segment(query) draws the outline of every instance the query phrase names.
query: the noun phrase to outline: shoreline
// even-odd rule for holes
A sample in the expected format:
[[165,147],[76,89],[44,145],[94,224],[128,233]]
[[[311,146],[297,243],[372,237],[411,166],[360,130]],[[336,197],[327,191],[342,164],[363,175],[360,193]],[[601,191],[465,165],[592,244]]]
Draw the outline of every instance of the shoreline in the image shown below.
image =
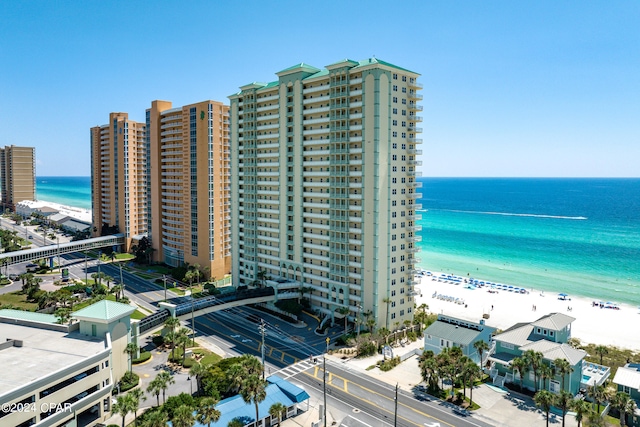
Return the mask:
[[47,206],[56,210],[63,214],[86,223],[92,223],[92,210],[58,203],[39,199],[37,200],[25,200],[20,202],[19,205],[27,206],[32,210]]
[[[462,276],[454,276],[462,280],[458,283],[448,280],[438,280],[443,273],[433,271],[431,276],[420,276],[420,280],[416,287],[418,294],[416,301],[417,307],[424,303],[428,305],[428,311],[435,314],[444,314],[479,323],[483,316],[489,316],[485,320],[486,324],[504,330],[520,322],[531,322],[547,314],[557,312],[563,313],[576,319],[572,324],[571,338],[577,338],[584,344],[609,345],[636,351],[640,351],[640,334],[629,334],[629,327],[636,324],[640,319],[640,308],[624,303],[618,304],[616,309],[612,302],[595,300],[580,296],[568,295],[565,300],[560,299],[560,294],[527,288],[525,293],[518,293],[489,285],[471,289]],[[450,297],[446,299],[439,299],[438,295]],[[522,287],[510,284],[514,288],[523,289]]]

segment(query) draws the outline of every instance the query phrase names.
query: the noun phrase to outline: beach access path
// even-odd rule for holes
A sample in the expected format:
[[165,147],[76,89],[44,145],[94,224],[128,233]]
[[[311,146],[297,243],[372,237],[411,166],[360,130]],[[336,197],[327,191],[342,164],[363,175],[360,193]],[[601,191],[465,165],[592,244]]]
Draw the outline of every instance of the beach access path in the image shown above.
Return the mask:
[[[486,324],[504,330],[520,322],[531,322],[547,314],[557,312],[571,316],[576,319],[572,324],[572,337],[580,339],[583,344],[588,343],[613,346],[639,351],[640,347],[640,336],[635,327],[640,323],[640,308],[622,303],[618,305],[619,309],[605,308],[598,305],[594,306],[594,300],[569,295],[567,300],[559,299],[559,294],[527,289],[528,293],[519,293],[502,290],[494,291],[488,286],[471,289],[463,281],[455,284],[448,280],[441,279],[441,273],[436,272],[429,276],[422,276],[416,288],[419,294],[416,298],[417,307],[423,303],[427,304],[431,313],[449,315],[477,323],[487,315]],[[454,300],[436,298],[438,294],[449,296]],[[454,302],[456,298],[465,301],[461,304]]]

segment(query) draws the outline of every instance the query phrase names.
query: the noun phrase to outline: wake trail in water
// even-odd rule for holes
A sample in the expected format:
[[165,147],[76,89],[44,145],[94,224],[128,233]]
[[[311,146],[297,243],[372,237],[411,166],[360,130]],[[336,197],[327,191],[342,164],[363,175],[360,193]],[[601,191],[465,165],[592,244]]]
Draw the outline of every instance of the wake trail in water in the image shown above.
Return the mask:
[[438,210],[447,212],[476,214],[505,216],[526,217],[554,219],[579,220],[587,220],[587,217],[579,216],[564,216],[550,215],[538,214],[516,213],[497,212],[483,211],[452,210],[444,209],[431,209],[434,210]]

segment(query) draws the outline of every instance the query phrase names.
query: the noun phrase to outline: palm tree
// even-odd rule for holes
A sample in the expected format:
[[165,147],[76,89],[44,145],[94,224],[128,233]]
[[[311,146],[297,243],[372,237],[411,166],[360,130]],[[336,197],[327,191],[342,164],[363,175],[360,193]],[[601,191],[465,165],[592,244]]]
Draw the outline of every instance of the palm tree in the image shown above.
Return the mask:
[[573,395],[569,392],[563,389],[560,393],[555,396],[554,406],[558,407],[562,412],[562,427],[565,427],[565,418],[567,413],[571,406],[573,399]]
[[487,342],[483,340],[478,340],[473,343],[473,347],[477,352],[479,356],[480,361],[479,363],[481,368],[483,368],[483,357],[482,357],[484,353],[489,351],[491,349],[490,348]]
[[144,396],[144,392],[139,388],[135,388],[129,392],[127,396],[130,398],[131,410],[134,414],[134,423],[137,427],[137,410],[139,409],[141,401],[145,401],[146,397]]
[[163,390],[161,381],[159,381],[157,377],[155,379],[150,382],[146,389],[147,392],[156,396],[157,402],[157,406],[160,406],[159,400],[159,396],[162,391]]
[[340,307],[337,311],[344,316],[344,323],[345,329],[344,334],[347,335],[348,319],[348,315],[350,311],[348,307]]
[[174,427],[193,427],[196,420],[193,413],[193,409],[187,405],[182,405],[175,409],[172,421]]
[[391,299],[387,297],[382,300],[382,302],[386,304],[386,326],[385,324],[386,329],[389,329],[389,318],[390,314],[389,310],[389,306],[392,301]]
[[561,358],[557,358],[554,360],[555,370],[557,375],[561,376],[562,384],[562,389],[565,390],[565,376],[575,370],[573,368],[567,360]]
[[632,413],[635,411],[636,405],[634,401],[629,394],[622,392],[618,392],[613,397],[611,401],[611,405],[620,412],[620,426],[623,427],[626,425],[626,413]]
[[544,410],[546,417],[546,426],[549,427],[549,414],[551,407],[553,404],[555,399],[555,395],[549,391],[545,390],[541,390],[534,395],[534,401],[540,408]]
[[370,317],[368,317],[366,323],[368,328],[371,333],[373,333],[376,322],[374,318]]
[[534,374],[534,382],[535,380],[534,389],[537,393],[539,384],[538,383],[538,375],[540,368],[543,364],[543,355],[541,352],[537,352],[533,350],[527,350],[522,354],[524,359],[531,368]]
[[246,376],[246,371],[244,367],[243,367],[241,363],[235,363],[229,367],[226,373],[227,378],[229,382],[230,391],[238,391],[241,387],[243,383]]
[[244,427],[245,423],[237,417],[229,421],[228,426],[229,427]]
[[122,417],[122,427],[125,427],[125,419],[129,412],[131,412],[132,406],[132,399],[127,395],[122,395],[117,397],[116,403],[112,407],[112,412],[116,413]]
[[261,269],[261,270],[258,271],[256,275],[256,279],[260,282],[262,287],[266,286],[266,282],[265,284],[266,279],[268,279],[266,271]]
[[131,342],[129,343],[128,343],[124,350],[124,353],[127,353],[129,357],[129,371],[132,372],[132,362],[134,355],[136,355],[138,351],[139,347],[138,346],[135,342]]
[[155,410],[149,411],[145,414],[145,418],[144,427],[165,427],[168,420],[164,412],[160,410]]
[[285,405],[279,402],[272,404],[269,409],[269,413],[272,418],[274,418],[274,417],[278,419],[278,426],[280,426],[283,418],[285,414],[287,409]]
[[599,356],[600,360],[599,364],[602,365],[603,363],[603,356],[608,354],[609,352],[607,347],[603,345],[597,345],[594,350]]
[[378,332],[382,337],[383,338],[386,345],[388,345],[388,338],[391,333],[387,328],[380,328]]
[[525,359],[521,357],[515,357],[511,363],[511,367],[514,372],[518,371],[520,382],[520,388],[522,392],[524,390],[523,383],[524,377],[528,370],[528,365]]
[[206,397],[201,399],[198,406],[196,410],[196,418],[199,423],[203,424],[207,424],[208,427],[210,427],[211,423],[216,423],[219,419],[222,413],[214,407],[219,402],[215,399],[210,397]]
[[591,405],[586,401],[582,399],[574,399],[570,405],[571,409],[575,412],[575,418],[578,423],[577,427],[580,427],[583,419],[585,415],[588,415],[591,410]]
[[119,301],[120,299],[120,295],[123,290],[123,288],[121,284],[118,284],[111,288],[111,292],[115,295],[116,301]]
[[175,341],[177,345],[181,345],[183,354],[182,357],[182,365],[184,365],[186,358],[186,347],[191,341],[189,337],[190,330],[184,327],[179,329],[176,333]]
[[422,379],[427,383],[430,390],[436,390],[438,385],[438,380],[437,376],[438,368],[436,360],[433,351],[427,350],[420,356],[419,363],[421,374]]
[[469,407],[473,407],[473,391],[475,380],[482,378],[482,371],[479,366],[473,363],[467,366],[467,371],[466,375],[470,383],[469,388],[470,386],[470,403]]
[[245,402],[249,403],[253,402],[255,406],[256,417],[255,418],[255,425],[258,426],[259,419],[258,404],[266,399],[266,382],[259,377],[261,376],[253,374],[247,377],[240,390],[240,394]]
[[171,342],[171,357],[174,358],[175,338],[176,338],[175,331],[176,327],[180,326],[180,320],[177,318],[172,316],[167,318],[164,324],[169,331],[167,334]]
[[57,323],[61,324],[65,324],[71,317],[71,311],[67,308],[58,308],[54,313],[57,318]]
[[157,375],[156,380],[158,380],[160,389],[162,390],[163,398],[163,405],[166,401],[165,397],[166,391],[167,390],[169,385],[175,383],[175,381],[173,377],[170,373],[166,371],[162,371]]
[[607,392],[604,386],[600,385],[595,385],[589,387],[587,391],[587,395],[592,398],[597,405],[597,410],[598,416],[600,413],[600,407],[603,402],[607,400]]
[[260,375],[262,372],[262,365],[259,359],[253,355],[247,354],[243,354],[240,358],[240,363],[243,367],[248,375]]
[[544,364],[540,366],[540,376],[543,381],[543,389],[547,389],[547,380],[553,377],[553,371],[549,365]]
[[202,378],[208,371],[207,366],[200,363],[196,362],[191,368],[189,372],[190,376],[195,377],[197,385],[197,392],[200,396],[200,391],[202,387]]

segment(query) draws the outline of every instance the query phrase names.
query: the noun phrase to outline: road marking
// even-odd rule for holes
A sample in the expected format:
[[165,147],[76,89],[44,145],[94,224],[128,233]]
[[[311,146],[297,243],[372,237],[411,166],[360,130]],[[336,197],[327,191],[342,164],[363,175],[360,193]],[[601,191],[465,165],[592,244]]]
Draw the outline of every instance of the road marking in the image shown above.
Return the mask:
[[[390,397],[372,390],[359,384],[335,374],[329,373],[329,379],[326,384],[333,387],[338,388],[331,383],[332,375],[342,380],[345,388],[347,383],[351,383],[370,393],[377,395],[394,403],[394,399]],[[433,416],[419,410],[398,401],[398,404],[422,416],[436,420],[450,427],[455,427],[455,426]],[[359,397],[353,394],[348,393],[353,397],[364,402],[371,403],[367,400]],[[397,416],[400,418],[419,427],[423,427],[401,416]],[[392,415],[395,413],[380,406],[377,406],[382,410]],[[306,370],[303,374],[311,376]],[[317,378],[317,375],[313,375],[314,378]],[[436,407],[431,409],[437,409]]]

